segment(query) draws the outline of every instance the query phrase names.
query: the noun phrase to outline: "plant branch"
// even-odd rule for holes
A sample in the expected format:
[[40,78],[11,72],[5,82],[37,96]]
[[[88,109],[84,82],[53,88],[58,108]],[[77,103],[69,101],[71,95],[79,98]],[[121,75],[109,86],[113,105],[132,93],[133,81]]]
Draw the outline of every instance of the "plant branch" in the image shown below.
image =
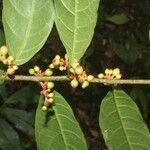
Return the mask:
[[[57,76],[45,77],[29,76],[18,75],[12,76],[2,75],[1,77],[0,75],[0,80],[4,80],[19,81],[31,81],[35,82],[46,81],[70,81],[69,77],[65,76]],[[92,79],[91,83],[98,83],[105,84],[103,83],[112,84],[133,84],[146,85],[150,85],[150,80],[146,80],[142,79],[138,80],[139,79],[127,79],[113,80],[99,79],[97,78],[93,80]]]

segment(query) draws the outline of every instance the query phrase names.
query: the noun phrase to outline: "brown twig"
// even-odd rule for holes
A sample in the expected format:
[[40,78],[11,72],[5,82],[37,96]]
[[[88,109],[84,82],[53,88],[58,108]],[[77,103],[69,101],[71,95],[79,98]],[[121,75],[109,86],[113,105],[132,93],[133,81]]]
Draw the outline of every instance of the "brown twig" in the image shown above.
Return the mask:
[[[46,81],[70,81],[70,79],[66,76],[58,76],[44,77],[30,76],[16,75],[12,77],[10,77],[6,75],[2,75],[1,77],[0,75],[0,80],[4,80],[19,81],[31,81],[35,82]],[[150,80],[138,79],[140,80],[136,79],[124,79],[116,80],[100,79],[97,78],[91,81],[93,83],[98,83],[105,84],[103,83],[112,84],[131,84],[146,85],[150,85]]]

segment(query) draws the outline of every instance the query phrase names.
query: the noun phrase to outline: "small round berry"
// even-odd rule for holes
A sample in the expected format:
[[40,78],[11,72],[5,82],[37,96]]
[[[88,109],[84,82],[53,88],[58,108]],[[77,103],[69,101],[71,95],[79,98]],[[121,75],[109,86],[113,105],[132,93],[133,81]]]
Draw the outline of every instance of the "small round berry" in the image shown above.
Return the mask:
[[34,71],[36,72],[40,71],[40,67],[38,66],[34,66]]
[[7,65],[8,64],[8,60],[6,59],[4,59],[3,62],[3,64]]
[[48,107],[50,104],[47,98],[46,98],[44,102],[44,106]]
[[61,71],[65,70],[66,69],[62,66],[60,66],[59,69]]
[[83,73],[83,70],[82,66],[77,66],[75,69],[75,73],[79,75]]
[[15,58],[14,56],[8,56],[10,57],[6,58],[12,62],[16,59]]
[[84,81],[82,84],[82,87],[83,89],[89,86],[89,82],[88,81]]
[[0,49],[0,53],[3,55],[6,55],[8,52],[8,48],[6,46],[2,46]]
[[77,62],[75,62],[71,65],[74,70],[78,65],[79,67],[79,63]]
[[122,75],[121,74],[117,74],[119,75],[116,75],[115,79],[121,79]]
[[104,74],[100,73],[99,75],[98,73],[98,78],[101,79],[105,78],[104,77]]
[[54,88],[54,83],[52,82],[48,82],[47,84],[47,88],[50,89]]
[[53,69],[54,68],[54,64],[51,64],[50,63],[49,68]]
[[35,70],[31,68],[30,70],[29,68],[29,73],[30,75],[34,75],[35,74]]
[[54,93],[49,93],[48,96],[49,97],[51,98],[54,97]]
[[14,70],[18,70],[18,66],[14,65],[13,68]]
[[113,71],[114,70],[110,69],[109,70],[108,74],[111,75],[112,75]]
[[58,59],[54,59],[53,61],[53,65],[56,66],[58,66],[60,64],[60,60]]
[[73,79],[70,83],[70,85],[74,88],[76,88],[78,85],[79,84],[77,80],[75,79]]
[[7,74],[12,75],[16,72],[15,71],[13,68],[8,68],[7,70]]
[[115,76],[119,74],[120,74],[120,69],[119,68],[115,68],[113,71],[113,75]]
[[43,106],[42,109],[43,112],[47,111],[49,109],[45,106]]
[[94,79],[94,76],[92,75],[88,75],[87,78],[88,81],[90,81]]
[[109,69],[105,69],[105,74],[108,75],[109,73]]
[[50,69],[46,69],[45,74],[47,76],[51,76],[53,73],[54,72]]

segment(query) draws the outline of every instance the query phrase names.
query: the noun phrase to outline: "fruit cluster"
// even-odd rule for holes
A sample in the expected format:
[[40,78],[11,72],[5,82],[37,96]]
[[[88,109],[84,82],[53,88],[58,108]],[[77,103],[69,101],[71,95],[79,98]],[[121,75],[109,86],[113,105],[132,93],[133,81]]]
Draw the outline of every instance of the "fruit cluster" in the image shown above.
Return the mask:
[[98,74],[98,78],[101,79],[107,79],[111,80],[116,79],[121,79],[122,75],[121,76],[120,69],[118,68],[114,68],[116,69],[111,70],[113,69],[105,69],[105,74],[102,73]]
[[59,57],[61,56],[60,55],[56,55],[52,61],[52,62],[49,66],[49,68],[54,69],[52,68],[59,69],[61,71],[63,71],[67,69],[68,65],[68,59],[66,54],[64,58]]
[[83,89],[89,86],[89,81],[93,80],[94,78],[94,76],[92,75],[87,75],[86,71],[84,71],[83,67],[78,64],[80,63],[75,63],[70,69],[70,73],[71,73],[70,77],[71,81],[70,83],[73,88],[79,87],[78,86],[80,82],[81,86]]
[[17,66],[13,64],[15,60],[15,57],[13,56],[8,56],[8,48],[6,46],[2,46],[0,49],[0,60],[3,64],[8,65],[7,72],[8,75],[13,75],[14,74],[17,69],[18,71],[18,66]]
[[[54,98],[54,94],[52,90],[54,87],[54,83],[52,82],[40,82],[40,84],[42,88],[41,93],[44,97],[44,104],[42,108],[42,111],[47,111],[49,106],[53,104],[54,101],[53,96]],[[46,69],[43,73],[39,66],[34,66],[34,68],[29,69],[29,73],[32,75],[44,77],[42,76],[51,76],[53,73],[54,72],[50,69]]]

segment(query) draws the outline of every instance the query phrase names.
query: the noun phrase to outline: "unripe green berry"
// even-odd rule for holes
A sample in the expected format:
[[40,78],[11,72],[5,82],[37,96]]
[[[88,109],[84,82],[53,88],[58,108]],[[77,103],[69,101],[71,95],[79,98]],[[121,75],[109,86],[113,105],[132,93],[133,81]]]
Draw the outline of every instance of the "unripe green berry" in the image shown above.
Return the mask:
[[109,69],[108,74],[111,75],[112,75],[113,71],[112,69]]
[[83,89],[89,86],[89,82],[88,81],[84,81],[82,84],[82,87]]
[[79,67],[79,63],[77,62],[75,62],[71,65],[74,70],[78,65]]
[[92,75],[88,75],[87,78],[88,81],[90,81],[94,79],[94,76]]
[[3,62],[3,64],[6,64],[4,65],[8,64],[8,60],[6,59],[4,59]]
[[83,70],[82,66],[77,66],[75,69],[75,73],[79,75],[83,73]]
[[74,74],[75,72],[73,68],[68,69],[70,70],[70,72]]
[[101,79],[105,78],[104,77],[104,74],[100,73],[99,75],[98,73],[98,78]]
[[14,70],[18,70],[18,66],[14,65],[13,68]]
[[58,66],[60,63],[60,59],[54,59],[53,64],[54,66]]
[[6,59],[9,59],[7,60],[12,62],[16,59],[15,58],[14,56],[10,56]]
[[54,97],[54,93],[49,93],[48,96],[49,97],[51,98]]
[[73,79],[70,83],[70,85],[74,88],[76,88],[78,85],[79,84],[77,80],[75,79]]
[[60,60],[61,56],[60,58],[60,55],[56,55],[54,59],[59,60]]
[[51,76],[53,73],[54,72],[50,69],[46,69],[45,74],[47,76]]
[[115,68],[113,71],[113,75],[115,76],[119,74],[120,74],[120,69],[119,68]]
[[120,74],[118,74],[118,76],[117,74],[115,78],[117,79],[121,79],[122,75]]
[[42,108],[42,112],[43,110],[44,112],[48,110],[49,109],[45,106],[43,106]]
[[40,67],[38,66],[34,66],[34,71],[36,72],[40,71]]
[[48,82],[47,84],[47,88],[50,89],[52,89],[54,87],[54,83],[52,82]]
[[30,70],[29,68],[29,73],[30,75],[34,75],[35,74],[35,70],[31,68]]
[[44,102],[44,106],[48,107],[50,104],[47,98],[46,98]]
[[60,71],[63,71],[64,69],[63,65],[62,67],[61,65],[59,68]]
[[6,55],[8,52],[8,48],[6,46],[2,46],[0,49],[0,53],[3,55]]
[[12,75],[16,72],[15,71],[13,68],[8,68],[7,70],[7,74]]

